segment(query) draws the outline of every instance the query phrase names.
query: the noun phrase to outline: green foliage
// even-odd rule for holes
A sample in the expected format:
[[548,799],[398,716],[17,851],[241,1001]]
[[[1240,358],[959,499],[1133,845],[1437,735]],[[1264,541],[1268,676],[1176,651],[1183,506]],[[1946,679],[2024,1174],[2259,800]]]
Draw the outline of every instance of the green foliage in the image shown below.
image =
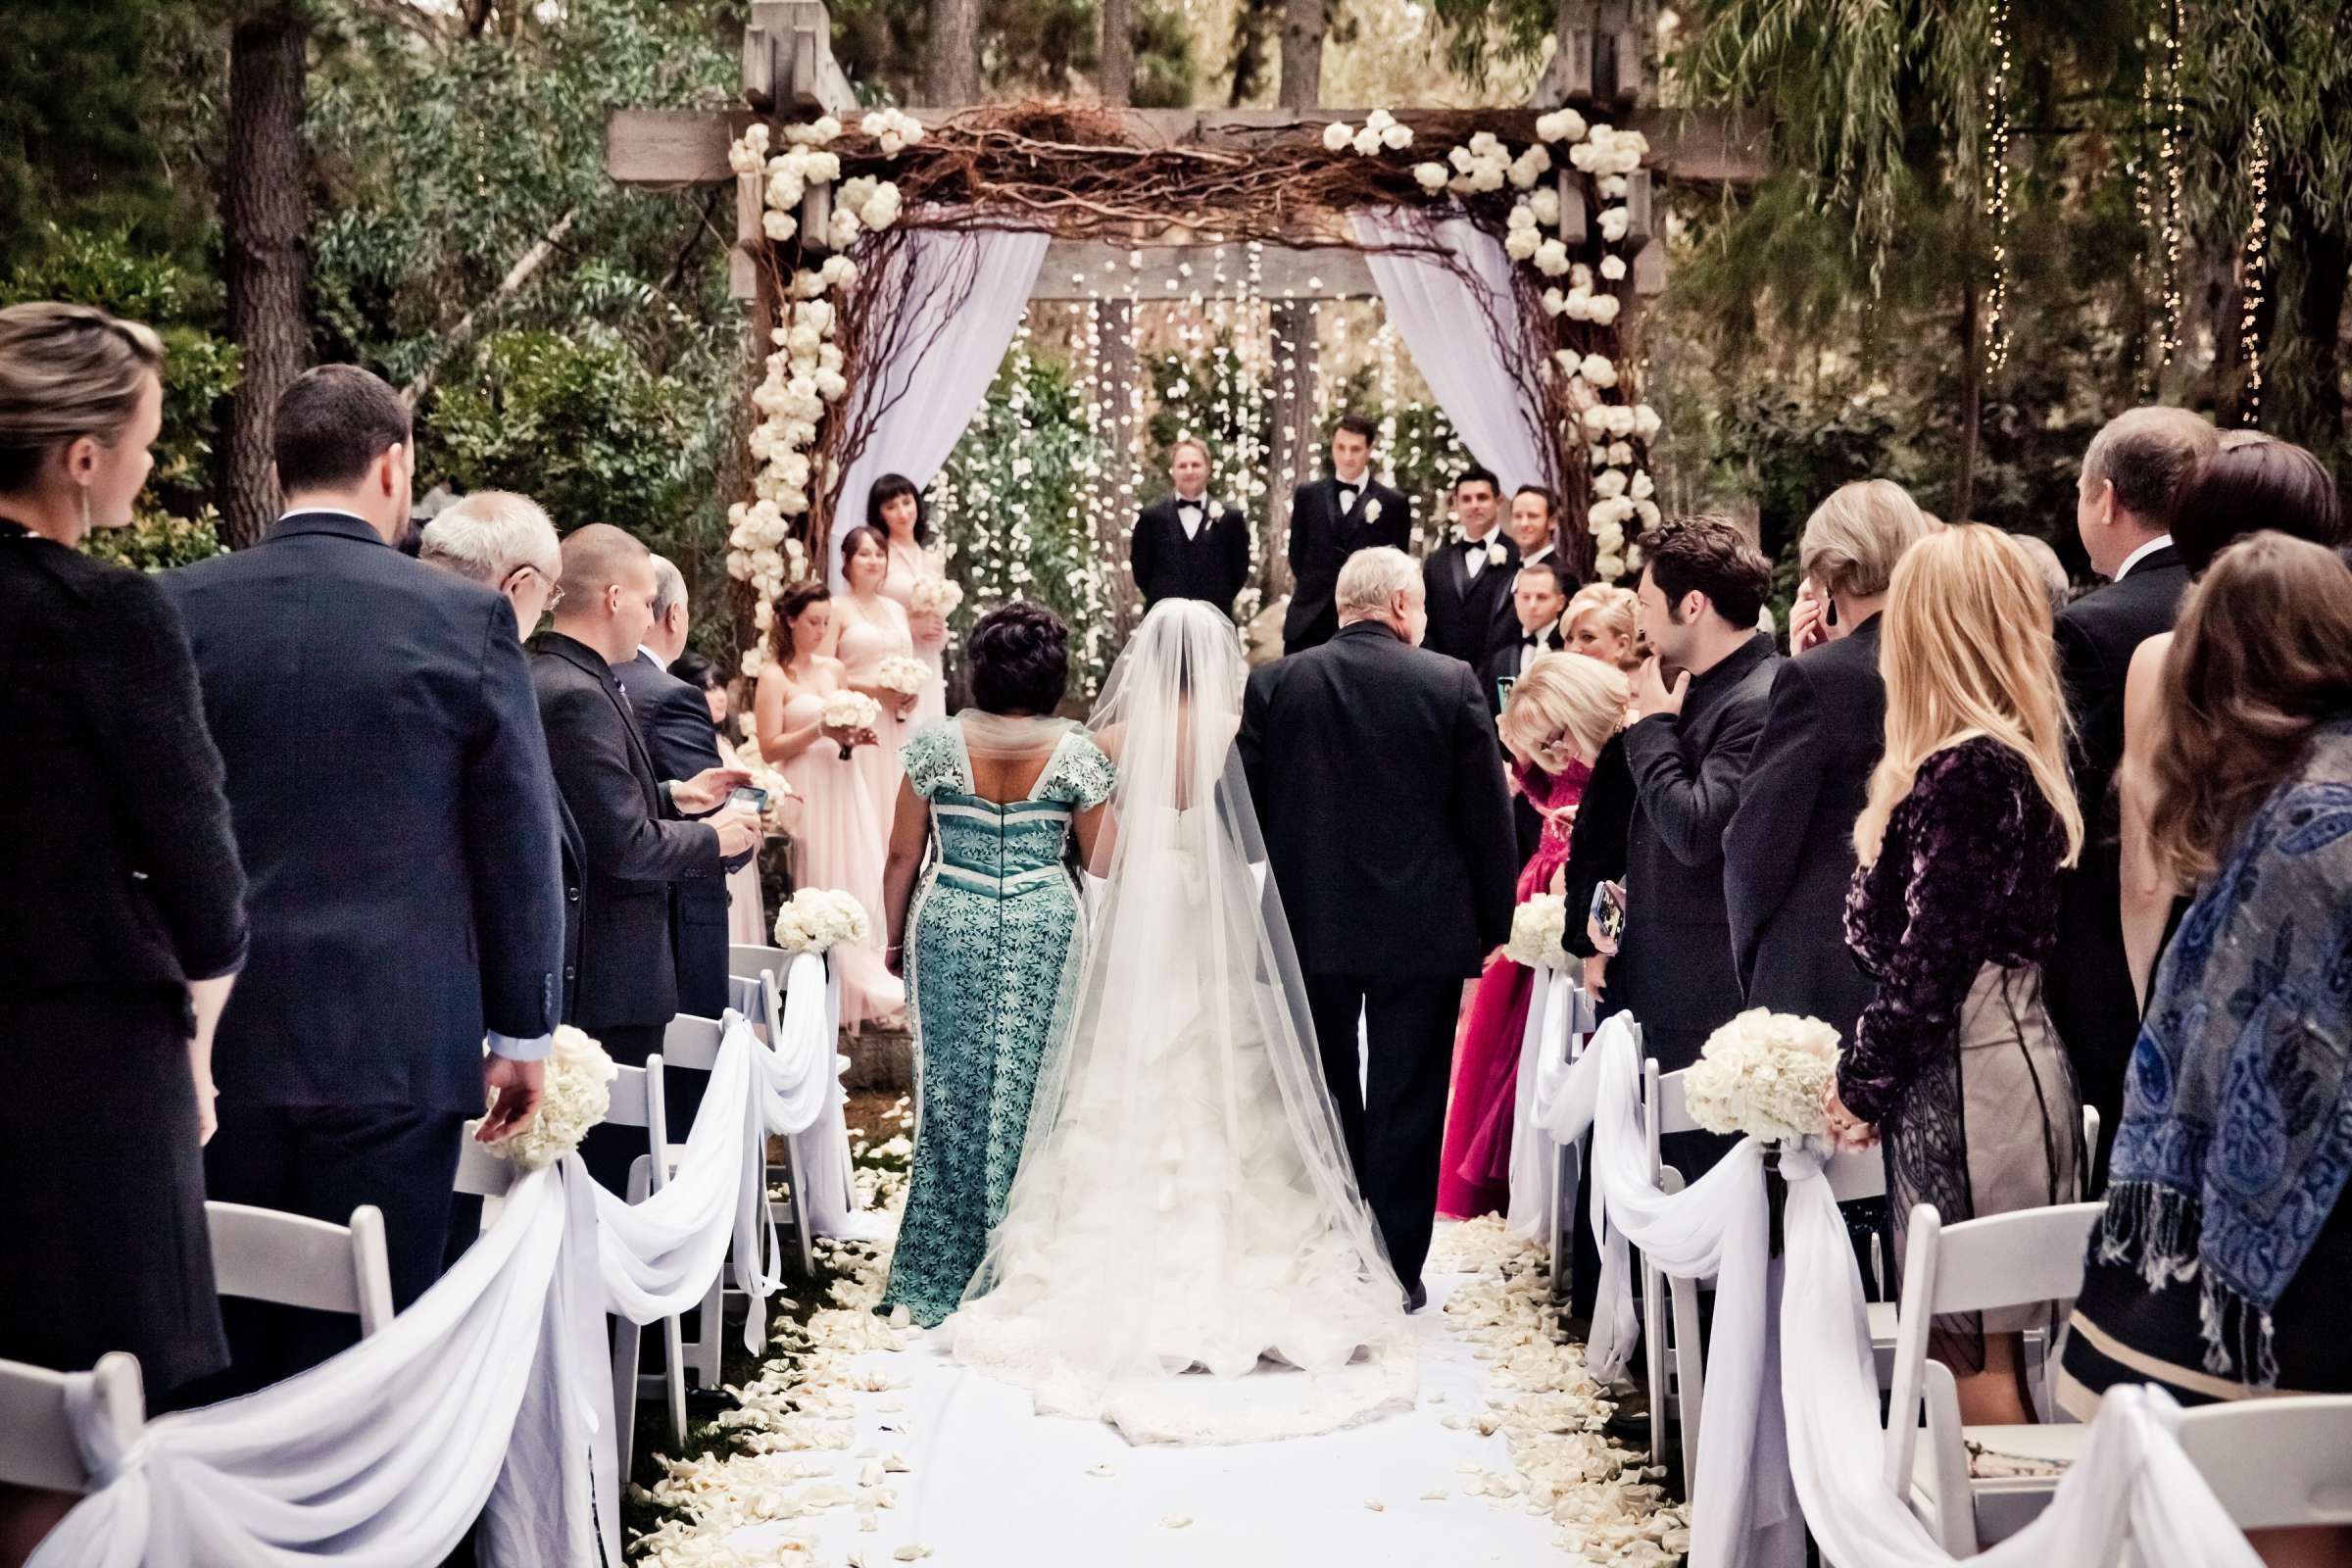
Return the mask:
[[222,553],[218,511],[207,505],[195,517],[178,517],[142,511],[129,528],[91,531],[84,546],[89,555],[151,573],[185,564]]
[[[983,96],[995,99],[1072,96],[1074,87],[1099,69],[1101,24],[1098,0],[984,0],[979,22]],[[901,104],[922,103],[921,66],[928,28],[929,0],[830,0],[834,54],[867,102]],[[1179,7],[1143,0],[1134,8],[1134,103],[1141,107],[1184,107],[1192,102],[1194,79],[1189,13]]]

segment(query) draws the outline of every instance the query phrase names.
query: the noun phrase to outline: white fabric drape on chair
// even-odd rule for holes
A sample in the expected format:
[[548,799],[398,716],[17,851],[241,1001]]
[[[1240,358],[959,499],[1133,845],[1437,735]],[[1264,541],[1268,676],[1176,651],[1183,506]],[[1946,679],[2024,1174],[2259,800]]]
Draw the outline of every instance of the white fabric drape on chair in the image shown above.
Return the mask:
[[[869,426],[862,449],[846,475],[838,496],[832,539],[866,520],[866,497],[878,476],[895,471],[925,487],[944,464],[983,400],[1029,301],[1050,238],[1043,231],[923,229],[904,235],[901,258],[884,277],[860,280],[859,286],[890,290],[889,309],[913,316],[898,334],[899,356],[861,372],[847,402],[853,426]],[[825,568],[837,593],[844,585],[837,547]]]
[[[1435,219],[1413,209],[1378,208],[1353,211],[1351,222],[1389,318],[1461,440],[1477,460],[1498,476],[1504,496],[1524,483],[1558,488],[1540,396],[1529,377],[1542,371],[1523,355],[1506,355],[1489,328],[1490,315],[1509,332],[1521,331],[1512,263],[1495,237],[1461,217]],[[1452,252],[1462,271],[1426,255],[1373,248],[1401,243],[1434,243]]]

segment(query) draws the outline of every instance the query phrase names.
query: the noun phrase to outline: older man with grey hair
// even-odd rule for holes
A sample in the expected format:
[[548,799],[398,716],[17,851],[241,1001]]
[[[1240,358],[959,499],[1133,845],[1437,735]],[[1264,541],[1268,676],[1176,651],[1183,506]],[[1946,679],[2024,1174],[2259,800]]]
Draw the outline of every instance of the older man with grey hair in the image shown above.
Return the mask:
[[[707,698],[700,688],[669,673],[668,666],[686,650],[692,611],[683,575],[672,562],[656,554],[652,559],[654,570],[653,624],[631,660],[612,665],[661,779],[685,779],[725,764]],[[671,933],[681,1013],[719,1017],[728,1004],[728,893],[724,879],[672,883]]]
[[2093,1165],[2093,1182],[2103,1186],[2104,1156],[2121,1116],[2125,1075],[2138,1032],[2138,1006],[2123,945],[2120,895],[2121,871],[2111,787],[2123,752],[2125,686],[2132,658],[2143,641],[2172,627],[2188,576],[2169,538],[2173,519],[2220,444],[2218,433],[2205,416],[2178,408],[2142,407],[2119,415],[2096,434],[2085,453],[2079,485],[2077,529],[2093,568],[2111,581],[2069,606],[2054,622],[2060,668],[2075,725],[2074,781],[2086,831],[2081,864],[2063,874],[2059,951],[2044,966],[2046,1004],[2075,1067],[2083,1100],[2101,1112],[2101,1135]]
[[[1501,753],[1479,677],[1467,663],[1417,646],[1428,624],[1422,571],[1403,551],[1381,546],[1353,553],[1340,568],[1334,596],[1339,629],[1330,640],[1256,670],[1249,679],[1238,744],[1298,957],[1327,1080],[1355,1175],[1413,1309],[1427,1299],[1420,1275],[1432,1236],[1452,1044],[1462,983],[1509,934],[1517,862]],[[1359,1081],[1358,1019],[1362,1019],[1369,1056]]]
[[508,491],[477,492],[448,507],[425,525],[419,541],[418,559],[502,593],[515,610],[518,636],[528,638],[542,616],[560,600],[561,553],[557,531],[544,511],[528,497]]

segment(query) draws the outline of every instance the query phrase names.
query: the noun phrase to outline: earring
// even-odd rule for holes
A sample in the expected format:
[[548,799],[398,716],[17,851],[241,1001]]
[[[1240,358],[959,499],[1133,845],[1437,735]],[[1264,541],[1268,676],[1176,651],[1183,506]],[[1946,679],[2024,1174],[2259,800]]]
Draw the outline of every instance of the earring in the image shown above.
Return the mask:
[[82,532],[86,535],[93,527],[89,494],[87,488],[83,487],[80,494],[81,510],[80,521]]

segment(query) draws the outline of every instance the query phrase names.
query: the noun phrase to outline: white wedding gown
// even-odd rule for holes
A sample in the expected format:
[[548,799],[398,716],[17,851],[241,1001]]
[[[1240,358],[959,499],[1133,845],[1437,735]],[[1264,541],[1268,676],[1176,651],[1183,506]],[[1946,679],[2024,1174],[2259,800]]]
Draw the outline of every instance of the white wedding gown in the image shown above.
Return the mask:
[[957,1359],[1031,1390],[1041,1411],[1108,1420],[1133,1442],[1246,1443],[1330,1431],[1413,1403],[1418,1367],[1398,1286],[1352,1181],[1316,1055],[1296,964],[1272,891],[1263,897],[1246,786],[1231,754],[1244,664],[1231,626],[1211,612],[1172,601],[1153,610],[1107,686],[1095,725],[1120,757],[1114,845],[1069,1031],[1042,1073],[1023,1163],[978,1279],[947,1328]]

